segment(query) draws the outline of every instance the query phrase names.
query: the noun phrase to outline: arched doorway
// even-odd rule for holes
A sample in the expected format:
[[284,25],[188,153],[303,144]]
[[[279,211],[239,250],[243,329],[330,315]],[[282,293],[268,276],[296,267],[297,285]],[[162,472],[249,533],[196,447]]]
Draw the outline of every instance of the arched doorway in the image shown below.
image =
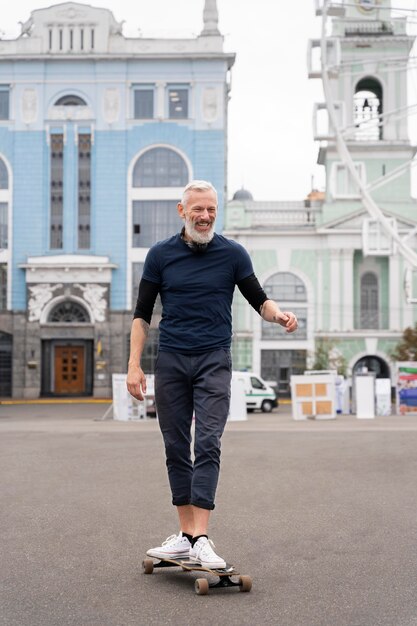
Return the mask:
[[48,333],[51,337],[42,341],[42,395],[67,396],[78,396],[91,395],[93,387],[93,341],[86,338],[93,332],[90,315],[86,308],[78,301],[70,299],[60,300],[49,311],[46,321]]
[[376,378],[391,378],[390,369],[386,361],[380,357],[375,355],[366,355],[358,360],[353,367],[352,372],[353,376],[364,373],[371,372],[375,373]]

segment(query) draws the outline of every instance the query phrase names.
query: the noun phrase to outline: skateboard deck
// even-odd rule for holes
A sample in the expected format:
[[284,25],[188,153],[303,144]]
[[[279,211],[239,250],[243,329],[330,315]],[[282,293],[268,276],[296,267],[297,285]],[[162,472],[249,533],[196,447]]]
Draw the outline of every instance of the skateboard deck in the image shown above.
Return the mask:
[[[232,587],[239,587],[239,591],[250,592],[252,585],[252,579],[248,576],[240,575],[233,565],[226,564],[226,568],[216,569],[204,567],[200,564],[188,558],[185,557],[176,559],[166,558],[154,560],[153,558],[145,558],[142,564],[144,573],[149,575],[153,573],[154,569],[161,569],[169,567],[180,567],[182,571],[196,571],[205,572],[213,576],[217,576],[219,580],[215,583],[210,583],[207,578],[199,578],[195,580],[195,592],[199,595],[207,595],[209,589]],[[233,582],[232,577],[238,577],[238,582]]]

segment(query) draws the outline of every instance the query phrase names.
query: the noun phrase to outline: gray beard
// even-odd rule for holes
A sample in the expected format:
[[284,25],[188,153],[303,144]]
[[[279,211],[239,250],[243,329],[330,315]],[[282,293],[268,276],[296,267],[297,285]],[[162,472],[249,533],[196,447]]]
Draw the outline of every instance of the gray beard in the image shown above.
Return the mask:
[[200,233],[196,231],[191,221],[186,219],[184,225],[186,234],[190,237],[193,242],[200,244],[206,244],[210,243],[214,236],[214,223],[209,232],[205,233]]

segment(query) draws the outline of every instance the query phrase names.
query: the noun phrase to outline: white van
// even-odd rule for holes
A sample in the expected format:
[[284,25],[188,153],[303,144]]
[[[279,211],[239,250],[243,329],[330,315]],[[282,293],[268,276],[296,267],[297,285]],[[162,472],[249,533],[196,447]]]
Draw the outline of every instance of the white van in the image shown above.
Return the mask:
[[233,371],[232,374],[233,378],[243,381],[245,390],[247,411],[251,412],[257,409],[267,413],[272,411],[272,409],[278,406],[278,401],[277,396],[273,388],[266,383],[260,376],[252,372],[247,372]]

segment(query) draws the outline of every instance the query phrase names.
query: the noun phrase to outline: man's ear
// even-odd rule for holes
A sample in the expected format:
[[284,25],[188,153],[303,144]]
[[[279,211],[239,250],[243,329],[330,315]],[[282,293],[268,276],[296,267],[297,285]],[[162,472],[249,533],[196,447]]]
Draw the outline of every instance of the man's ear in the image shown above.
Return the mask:
[[185,217],[185,211],[184,207],[182,203],[178,203],[177,206],[177,210],[179,215],[183,220]]

